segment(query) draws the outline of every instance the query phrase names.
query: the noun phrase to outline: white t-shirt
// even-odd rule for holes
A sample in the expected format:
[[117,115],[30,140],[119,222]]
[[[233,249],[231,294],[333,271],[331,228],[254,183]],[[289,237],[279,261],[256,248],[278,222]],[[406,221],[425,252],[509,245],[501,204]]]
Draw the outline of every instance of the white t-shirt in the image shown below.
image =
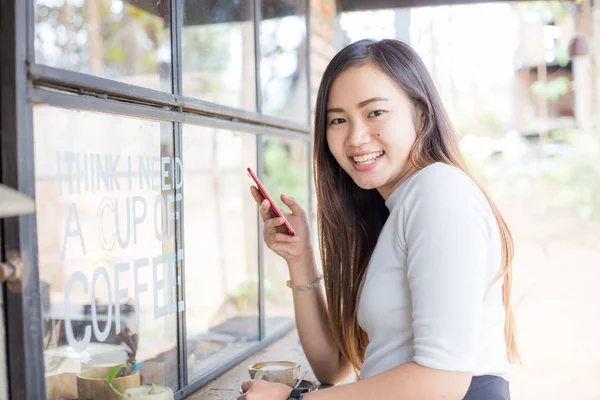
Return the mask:
[[362,378],[367,378],[408,362],[440,370],[470,372],[475,376],[496,375],[506,378],[510,370],[504,335],[505,310],[502,300],[502,278],[491,284],[501,269],[501,248],[499,230],[490,206],[482,192],[470,178],[457,168],[441,163],[435,163],[417,172],[399,186],[385,202],[391,213],[379,237],[368,267],[358,306],[358,322],[368,335],[369,343],[360,373]]

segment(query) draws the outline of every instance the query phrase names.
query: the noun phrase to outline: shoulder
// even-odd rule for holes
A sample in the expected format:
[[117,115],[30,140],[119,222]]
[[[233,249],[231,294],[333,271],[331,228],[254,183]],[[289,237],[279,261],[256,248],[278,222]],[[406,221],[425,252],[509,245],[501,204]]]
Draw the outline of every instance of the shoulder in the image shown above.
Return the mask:
[[479,201],[483,200],[487,202],[483,193],[477,184],[464,172],[457,167],[439,162],[437,162],[426,167],[416,172],[407,191],[407,201],[423,200],[423,196],[446,199],[468,197]]
[[473,181],[465,172],[454,166],[440,162],[436,162],[422,169],[415,173],[413,186],[436,187],[437,185],[429,186],[432,184],[437,184],[442,186],[450,184],[465,185],[472,185],[476,187],[476,185]]
[[405,224],[420,226],[427,223],[435,226],[456,224],[461,225],[469,221],[486,221],[491,224],[493,215],[489,201],[474,180],[461,170],[453,166],[441,163],[436,163],[428,166],[419,171],[414,175],[406,194],[403,204],[402,218]]

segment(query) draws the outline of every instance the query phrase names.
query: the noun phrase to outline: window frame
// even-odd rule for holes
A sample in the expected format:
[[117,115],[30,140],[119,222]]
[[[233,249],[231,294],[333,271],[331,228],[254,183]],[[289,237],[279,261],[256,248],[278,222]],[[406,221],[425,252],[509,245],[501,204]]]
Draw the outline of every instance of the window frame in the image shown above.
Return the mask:
[[[35,199],[33,107],[38,104],[150,119],[173,123],[174,156],[182,158],[182,125],[189,124],[256,134],[257,174],[262,178],[264,174],[263,136],[291,139],[305,143],[308,169],[308,212],[312,223],[313,205],[312,159],[311,152],[313,142],[312,129],[309,121],[303,124],[263,115],[260,75],[261,55],[259,28],[260,29],[262,0],[252,0],[254,7],[253,25],[254,29],[256,108],[255,112],[225,106],[182,95],[182,59],[181,36],[184,22],[182,0],[171,0],[171,66],[172,94],[119,82],[104,78],[35,63],[34,37],[35,31],[34,0],[0,0],[0,34],[5,40],[0,49],[0,128],[1,182]],[[21,280],[4,288],[7,367],[10,398],[38,400],[46,397],[37,239],[36,213],[0,220],[0,244],[2,260],[17,256],[26,264]],[[264,262],[264,247],[261,240],[262,221],[257,210],[258,281],[259,341],[233,359],[195,381],[188,382],[186,336],[186,311],[178,313],[177,324],[179,390],[175,394],[176,399],[184,398],[224,372],[293,329],[294,323],[267,337],[265,331]],[[303,0],[306,34],[306,74],[307,86],[306,106],[311,116],[310,0]],[[184,197],[182,204],[177,206],[182,218],[176,225],[176,249],[183,248]],[[186,279],[182,278],[177,301],[184,296]],[[177,273],[184,277],[185,263],[177,263]]]

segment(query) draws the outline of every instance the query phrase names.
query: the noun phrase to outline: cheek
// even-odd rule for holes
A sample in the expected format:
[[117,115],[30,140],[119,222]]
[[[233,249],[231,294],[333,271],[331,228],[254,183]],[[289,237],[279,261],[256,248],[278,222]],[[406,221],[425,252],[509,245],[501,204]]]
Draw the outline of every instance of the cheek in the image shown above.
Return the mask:
[[344,149],[343,142],[340,138],[335,135],[327,135],[327,143],[330,150],[330,151],[338,161],[343,153]]
[[409,151],[416,138],[416,134],[411,122],[399,121],[391,122],[393,121],[387,121],[378,128],[380,135],[376,138],[390,150],[394,150],[404,152]]

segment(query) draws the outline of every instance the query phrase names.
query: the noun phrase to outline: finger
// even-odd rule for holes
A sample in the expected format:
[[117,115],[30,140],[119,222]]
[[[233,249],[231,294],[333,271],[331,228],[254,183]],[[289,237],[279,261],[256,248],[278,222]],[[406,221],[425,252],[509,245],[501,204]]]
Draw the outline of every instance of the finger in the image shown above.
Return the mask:
[[305,213],[301,206],[297,203],[295,199],[291,197],[284,194],[281,195],[281,200],[287,205],[294,215],[300,216],[304,216],[306,214]]
[[250,388],[253,384],[254,380],[250,380],[242,382],[241,388],[244,393],[246,393]]
[[258,189],[254,186],[250,186],[250,189],[251,193],[257,204],[259,207],[264,200],[264,198]]
[[279,233],[279,232],[275,234],[275,239],[277,242],[288,243],[294,243],[299,241],[299,240],[298,236],[290,236],[289,234],[285,233]]
[[293,213],[282,210],[279,211],[281,211],[283,216],[289,221],[290,216],[294,215],[293,214]]
[[270,218],[266,220],[264,224],[265,228],[265,231],[271,233],[275,233],[277,227],[284,224],[284,220],[285,221],[283,217],[278,217],[280,218]]
[[260,213],[263,220],[263,221],[267,221],[267,220],[272,218],[271,212],[270,209],[270,205],[269,201],[265,199],[261,204],[260,207]]

